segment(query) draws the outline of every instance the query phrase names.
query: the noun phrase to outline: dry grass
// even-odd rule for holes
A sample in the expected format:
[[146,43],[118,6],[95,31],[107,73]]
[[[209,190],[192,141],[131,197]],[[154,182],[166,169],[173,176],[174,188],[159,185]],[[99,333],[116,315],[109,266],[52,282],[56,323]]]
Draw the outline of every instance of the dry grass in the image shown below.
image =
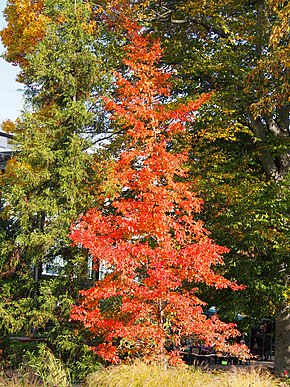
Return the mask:
[[240,368],[238,369],[233,367],[230,371],[224,373],[223,379],[221,381],[220,386],[237,387],[251,387],[249,386],[255,387],[255,386],[259,387],[263,387],[280,386],[280,381],[268,372],[261,368],[254,367],[244,368]]
[[[85,386],[88,387],[196,387],[271,387],[286,386],[280,380],[261,368],[251,367],[237,368],[233,367],[229,370],[213,370],[189,367],[170,367],[166,369],[160,365],[149,365],[139,362],[132,365],[124,365],[105,368],[88,376]],[[39,378],[33,373],[26,373],[18,372],[5,377],[0,377],[0,387],[57,387],[64,386],[63,379],[49,377],[41,382]],[[71,386],[68,382],[65,386]]]
[[227,371],[216,371],[188,368],[190,367],[174,368],[165,368],[159,365],[148,365],[139,362],[132,365],[124,365],[107,368],[99,371],[88,376],[86,383],[86,387],[180,387],[178,386],[187,387],[198,386],[209,387],[262,387],[281,386],[280,381],[264,370],[256,368],[247,368],[243,369],[233,368]]
[[43,386],[43,385],[38,377],[34,374],[30,372],[25,373],[21,371],[19,371],[12,374],[3,376],[0,377],[0,386],[3,387],[38,387]]

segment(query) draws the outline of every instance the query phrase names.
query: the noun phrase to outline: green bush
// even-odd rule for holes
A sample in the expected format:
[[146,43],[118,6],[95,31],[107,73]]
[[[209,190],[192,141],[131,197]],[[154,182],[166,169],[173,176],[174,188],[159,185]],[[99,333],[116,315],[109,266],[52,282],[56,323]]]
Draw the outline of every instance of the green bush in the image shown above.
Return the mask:
[[11,338],[7,338],[3,339],[2,346],[3,344],[3,358],[5,362],[5,367],[17,368],[21,365],[27,353],[36,352],[39,344],[35,341],[29,342],[22,342],[16,339]]
[[65,364],[69,371],[73,382],[78,383],[82,382],[87,376],[87,375],[92,373],[96,371],[100,368],[101,364],[98,362],[97,357],[89,348],[87,345],[83,345],[82,351],[75,356],[75,359],[70,359],[70,361]]

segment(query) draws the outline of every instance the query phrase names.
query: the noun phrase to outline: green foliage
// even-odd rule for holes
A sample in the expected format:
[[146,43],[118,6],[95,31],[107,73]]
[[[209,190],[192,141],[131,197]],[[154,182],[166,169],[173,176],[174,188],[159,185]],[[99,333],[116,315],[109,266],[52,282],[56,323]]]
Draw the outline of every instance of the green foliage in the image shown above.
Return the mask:
[[[25,86],[25,110],[14,124],[4,123],[3,128],[14,134],[14,153],[0,179],[1,190],[0,259],[0,335],[34,336],[46,340],[54,350],[71,367],[75,367],[83,376],[96,362],[94,356],[88,356],[88,347],[83,343],[90,339],[73,323],[69,322],[69,313],[72,304],[76,302],[79,290],[87,287],[91,280],[88,276],[88,252],[72,246],[68,236],[72,223],[78,219],[79,215],[97,203],[96,196],[99,180],[99,167],[94,167],[96,155],[93,147],[96,134],[107,130],[99,95],[107,94],[110,87],[110,71],[114,55],[109,56],[110,43],[104,44],[106,31],[103,23],[97,25],[92,19],[93,11],[89,4],[81,2],[46,0],[44,9],[45,15],[49,18],[46,34],[24,58],[20,79]],[[58,275],[48,275],[44,273],[45,265],[53,265],[56,257],[61,258],[63,265],[58,268]],[[100,175],[105,173],[105,168],[102,164]],[[14,363],[20,361],[20,355]],[[77,357],[78,363],[73,365]]]
[[[217,163],[202,174],[198,184],[202,196],[207,198],[204,205],[203,218],[210,229],[214,238],[221,244],[229,247],[230,251],[225,258],[227,266],[221,267],[221,271],[247,285],[247,289],[241,295],[219,294],[209,294],[208,302],[214,305],[218,304],[222,315],[228,318],[230,309],[234,315],[241,312],[254,318],[261,318],[265,316],[274,316],[276,312],[276,306],[280,304],[283,296],[283,289],[287,288],[285,281],[287,274],[285,263],[289,254],[289,221],[287,215],[289,211],[289,201],[287,197],[288,183],[286,178],[280,183],[261,181],[249,167],[248,163],[243,164],[239,157],[240,149],[235,160],[228,157],[223,160],[221,152],[217,155],[222,161]],[[250,154],[244,153],[245,159]]]
[[88,375],[97,371],[101,367],[101,363],[100,363],[98,358],[91,350],[88,346],[84,345],[82,349],[82,353],[81,353],[74,357],[72,363],[66,363],[67,367],[68,367],[70,372],[71,378],[74,382],[81,382],[85,380]]
[[26,360],[28,365],[33,371],[43,382],[43,386],[52,387],[69,387],[71,384],[69,375],[61,361],[55,357],[51,350],[44,345],[39,345],[39,352],[37,356],[27,353],[27,358]]
[[31,353],[37,351],[38,345],[37,341],[23,342],[19,341],[17,337],[7,337],[2,339],[1,346],[3,347],[2,356],[4,360],[3,369],[15,369],[22,365],[24,360],[28,353]]
[[[175,70],[175,92],[185,98],[205,92],[213,92],[210,102],[201,107],[189,137],[180,141],[191,144],[191,161],[190,166],[197,190],[205,202],[201,216],[215,241],[230,248],[230,252],[225,258],[225,265],[219,270],[232,279],[237,279],[248,286],[242,296],[216,293],[209,293],[205,296],[209,303],[220,306],[221,315],[230,318],[229,309],[233,315],[242,312],[256,318],[275,315],[284,293],[289,287],[289,203],[287,192],[289,188],[289,15],[289,5],[280,1],[251,2],[239,1],[208,1],[202,2],[191,0],[173,2],[169,0],[162,3],[163,8],[151,5],[142,12],[151,16],[149,23],[161,37],[166,52],[165,63]],[[167,11],[165,19],[159,16]]]

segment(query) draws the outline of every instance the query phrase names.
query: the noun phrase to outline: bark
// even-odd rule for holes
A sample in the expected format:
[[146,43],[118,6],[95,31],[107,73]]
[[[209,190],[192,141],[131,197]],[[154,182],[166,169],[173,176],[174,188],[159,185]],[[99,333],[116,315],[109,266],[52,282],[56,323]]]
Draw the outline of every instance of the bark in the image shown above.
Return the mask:
[[248,113],[250,124],[257,139],[257,147],[260,151],[260,161],[264,170],[267,179],[278,182],[283,180],[285,176],[289,173],[290,167],[290,150],[287,150],[284,154],[274,155],[267,149],[267,133],[271,132],[273,134],[277,137],[284,138],[289,141],[289,117],[287,120],[287,113],[289,115],[289,106],[277,110],[277,118],[269,117],[264,117],[263,121],[259,118],[254,118],[252,114]]
[[285,304],[284,304],[279,311],[276,321],[276,327],[275,350],[275,367],[276,371],[281,372],[287,371],[290,372],[290,306]]
[[[290,152],[288,149],[284,154],[274,155],[267,149],[267,132],[274,134],[275,137],[285,138],[286,142],[289,138],[290,131],[289,124],[289,105],[277,109],[276,113],[276,117],[264,117],[264,121],[259,118],[254,118],[250,113],[248,116],[254,133],[257,139],[257,146],[260,150],[260,161],[264,170],[267,179],[278,182],[278,181],[282,181],[289,172],[290,166]],[[276,324],[275,351],[275,369],[279,372],[290,371],[290,306],[285,304],[278,309]]]
[[274,159],[270,151],[266,149],[267,135],[265,126],[260,119],[255,119],[249,112],[248,116],[250,120],[253,131],[258,140],[257,145],[260,149],[260,161],[262,165],[263,169],[268,180],[280,181],[279,172]]

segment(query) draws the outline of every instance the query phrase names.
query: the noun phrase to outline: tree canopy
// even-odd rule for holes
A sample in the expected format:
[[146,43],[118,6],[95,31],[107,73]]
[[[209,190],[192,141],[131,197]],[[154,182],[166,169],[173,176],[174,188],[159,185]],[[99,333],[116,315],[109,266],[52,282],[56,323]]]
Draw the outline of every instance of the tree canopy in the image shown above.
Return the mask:
[[[114,197],[106,198],[102,206],[104,210],[98,208],[90,210],[72,230],[72,238],[76,244],[88,248],[98,266],[101,260],[106,264],[108,272],[103,281],[99,281],[94,287],[82,292],[81,304],[73,308],[72,318],[81,321],[95,335],[104,339],[95,349],[97,354],[112,362],[140,357],[157,361],[167,357],[172,361],[180,351],[165,352],[165,347],[171,342],[178,348],[183,337],[191,336],[207,345],[215,345],[217,351],[244,351],[229,345],[228,338],[237,335],[233,324],[226,324],[220,321],[217,316],[208,319],[203,312],[204,303],[199,297],[198,287],[200,282],[217,289],[226,288],[237,290],[243,288],[215,273],[212,267],[223,264],[222,254],[228,249],[217,245],[209,238],[201,221],[196,221],[194,214],[200,211],[201,202],[192,190],[190,182],[183,181],[187,176],[184,164],[187,160],[186,151],[175,153],[172,148],[176,136],[185,132],[185,123],[191,121],[195,111],[209,96],[205,96],[198,101],[179,104],[173,108],[165,102],[170,96],[169,75],[156,68],[161,54],[160,44],[142,33],[142,27],[123,18],[122,23],[128,30],[127,35],[128,43],[125,47],[126,55],[123,63],[127,66],[126,76],[116,73],[117,87],[115,99],[104,99],[112,120],[116,121],[124,129],[124,144],[113,168],[111,179],[117,182],[120,190]],[[106,211],[105,207],[111,207],[111,212]]]

